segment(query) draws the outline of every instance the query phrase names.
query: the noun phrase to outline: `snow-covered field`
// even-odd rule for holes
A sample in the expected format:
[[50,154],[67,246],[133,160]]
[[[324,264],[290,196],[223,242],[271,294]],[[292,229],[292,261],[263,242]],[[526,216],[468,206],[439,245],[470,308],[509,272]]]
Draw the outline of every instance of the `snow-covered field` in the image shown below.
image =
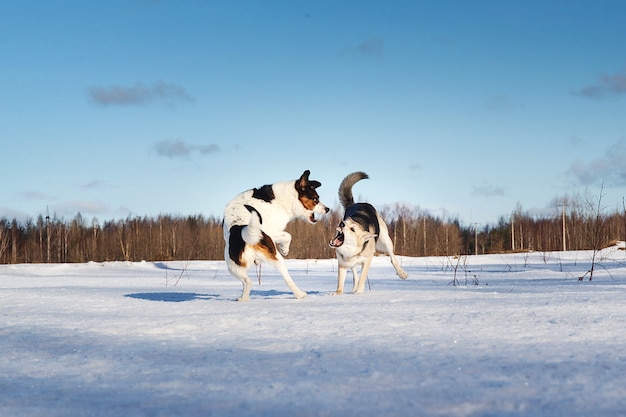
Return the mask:
[[[397,278],[387,258],[375,258],[365,295],[330,296],[336,285],[336,260],[291,260],[287,263],[297,284],[309,294],[304,300],[295,300],[278,274],[268,266],[262,267],[262,284],[253,286],[251,303],[235,302],[242,285],[227,273],[224,262],[100,263],[57,265],[0,265],[0,416],[544,416],[626,416],[626,250],[604,249],[592,282],[576,279],[590,268],[589,252],[560,252],[460,257],[400,258],[410,277],[406,282]],[[459,285],[452,286],[455,270]]]

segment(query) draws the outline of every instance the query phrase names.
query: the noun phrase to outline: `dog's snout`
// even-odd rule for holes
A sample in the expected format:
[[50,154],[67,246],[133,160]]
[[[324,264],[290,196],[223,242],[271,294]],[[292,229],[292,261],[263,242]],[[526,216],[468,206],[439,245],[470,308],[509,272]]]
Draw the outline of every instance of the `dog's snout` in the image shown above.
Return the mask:
[[325,211],[327,214],[330,210],[328,207],[325,207]]
[[343,228],[345,227],[345,223],[342,221],[341,221],[338,226],[340,227],[338,228]]

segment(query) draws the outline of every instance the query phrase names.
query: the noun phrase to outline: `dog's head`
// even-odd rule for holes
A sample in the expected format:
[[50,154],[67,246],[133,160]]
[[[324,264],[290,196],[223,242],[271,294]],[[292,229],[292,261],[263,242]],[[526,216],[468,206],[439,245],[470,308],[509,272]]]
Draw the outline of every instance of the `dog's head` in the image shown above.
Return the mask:
[[364,247],[370,240],[374,239],[378,236],[369,230],[365,230],[362,225],[350,218],[347,218],[340,222],[337,228],[335,237],[330,241],[329,246],[349,256],[352,256],[362,251]]
[[299,179],[295,181],[295,188],[298,195],[298,199],[304,210],[303,217],[307,219],[311,223],[316,223],[317,221],[315,214],[323,215],[329,211],[329,208],[322,204],[319,199],[319,196],[316,189],[322,185],[319,181],[309,180],[310,170],[305,170]]

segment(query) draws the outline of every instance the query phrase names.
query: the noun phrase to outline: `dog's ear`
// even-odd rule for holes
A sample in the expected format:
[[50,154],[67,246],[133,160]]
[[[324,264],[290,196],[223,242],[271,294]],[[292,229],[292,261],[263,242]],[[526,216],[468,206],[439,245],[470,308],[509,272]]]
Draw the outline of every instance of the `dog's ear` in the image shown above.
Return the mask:
[[310,172],[310,170],[305,170],[303,174],[301,176],[299,180],[299,186],[302,190],[308,187],[315,189],[321,186],[321,182],[314,180],[309,180]]
[[309,175],[311,175],[311,171],[307,170],[303,172],[298,181],[300,182],[300,187],[304,188],[305,187],[306,187],[309,182]]
[[298,181],[299,181],[299,186],[301,189],[305,189],[309,184],[309,180],[310,172],[309,170],[305,170]]
[[362,236],[364,240],[364,242],[368,241],[377,237],[377,234],[371,233],[367,233]]

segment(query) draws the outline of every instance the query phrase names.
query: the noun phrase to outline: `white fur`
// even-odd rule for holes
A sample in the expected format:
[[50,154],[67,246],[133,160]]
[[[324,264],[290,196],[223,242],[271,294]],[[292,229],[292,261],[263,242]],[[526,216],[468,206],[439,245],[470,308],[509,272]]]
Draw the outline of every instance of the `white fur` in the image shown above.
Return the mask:
[[[382,217],[378,216],[380,232],[377,242],[375,239],[376,235],[363,229],[361,225],[349,218],[344,221],[345,226],[343,227],[344,239],[344,243],[340,246],[335,248],[338,261],[338,285],[335,294],[342,294],[344,291],[344,284],[348,268],[352,271],[353,277],[353,285],[352,292],[356,294],[362,294],[364,291],[366,280],[373,257],[376,251],[380,252],[389,256],[392,264],[395,269],[398,276],[402,279],[407,279],[408,275],[401,267],[393,251],[393,243],[388,233],[388,229]],[[359,274],[358,267],[362,268]]]
[[[287,224],[295,218],[302,218],[312,223],[316,222],[315,214],[322,215],[329,210],[319,201],[312,210],[307,210],[299,199],[298,193],[294,186],[297,180],[276,183],[272,185],[275,198],[269,202],[253,197],[253,190],[244,191],[231,200],[225,208],[224,217],[225,259],[229,272],[243,283],[243,290],[239,301],[248,301],[250,297],[251,281],[247,272],[251,265],[264,261],[270,263],[277,269],[297,299],[305,297],[306,293],[298,288],[292,279],[288,271],[283,257],[288,254],[292,236],[284,230]],[[241,259],[242,266],[238,264],[230,258],[229,249],[230,234],[232,227],[237,225],[245,226],[241,232],[242,238],[246,244]],[[269,236],[276,245],[276,259],[268,258],[265,253],[258,251],[255,247],[261,240],[263,233]],[[250,212],[244,205],[252,206],[258,213]]]
[[[354,172],[346,177],[339,186],[339,197],[346,213],[337,228],[337,236],[329,243],[336,251],[338,262],[338,285],[335,294],[343,294],[346,275],[349,268],[353,275],[353,293],[362,294],[364,289],[372,259],[376,250],[389,256],[392,264],[400,278],[405,279],[409,276],[401,267],[393,251],[393,243],[389,235],[387,225],[374,207],[366,203],[355,203],[352,193],[352,187],[356,182],[369,177],[363,172]],[[360,274],[357,268],[361,267]],[[378,236],[376,233],[378,227]]]

